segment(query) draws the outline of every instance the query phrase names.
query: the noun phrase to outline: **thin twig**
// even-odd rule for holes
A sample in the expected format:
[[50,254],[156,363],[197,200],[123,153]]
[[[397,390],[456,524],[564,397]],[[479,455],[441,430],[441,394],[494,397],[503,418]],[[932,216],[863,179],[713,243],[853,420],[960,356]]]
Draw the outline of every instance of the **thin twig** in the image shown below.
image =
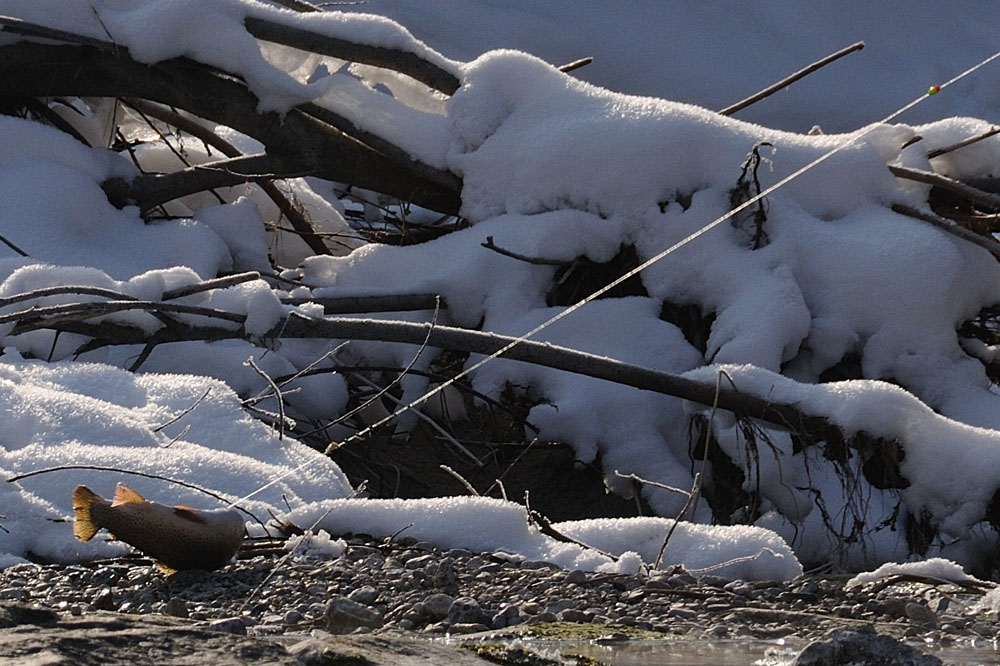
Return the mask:
[[251,355],[243,363],[251,368],[268,383],[275,398],[278,410],[278,437],[279,441],[283,440],[286,418],[284,404],[284,398],[280,388],[270,376],[259,367]]
[[933,159],[940,156],[968,146],[1000,133],[1000,126],[992,126],[990,130],[980,134],[947,146],[927,151],[927,155],[928,159]]
[[[534,437],[518,454],[514,459],[494,482],[484,493],[488,495],[496,484],[500,488],[504,499],[507,499],[506,491],[503,487],[502,480],[520,461],[538,441],[538,437]],[[539,432],[536,428],[534,432]]]
[[592,63],[594,59],[591,57],[585,57],[580,59],[567,63],[558,67],[561,72],[566,73],[576,70]]
[[864,48],[864,42],[857,42],[815,62],[755,94],[719,111],[720,115],[729,116],[767,97],[842,57],[846,55]]
[[0,242],[12,249],[16,253],[23,257],[29,257],[29,255],[16,245],[4,236],[0,234]]
[[[414,416],[428,425],[445,439],[449,443],[464,454],[478,467],[483,467],[484,463],[480,460],[450,433],[429,416],[418,410],[413,410]],[[375,389],[379,389],[378,385],[361,375],[355,374],[356,379]],[[399,407],[403,406],[403,402],[391,394],[382,392],[382,395]],[[357,438],[363,437],[367,431],[371,430],[371,425],[354,436]]]
[[261,274],[255,270],[242,273],[236,274],[187,285],[164,291],[161,296],[163,301],[177,299],[197,293],[217,289],[221,289],[247,282],[261,279]]
[[133,310],[145,310],[151,313],[161,311],[195,315],[243,324],[246,319],[246,315],[209,308],[179,304],[134,300],[136,301],[115,301],[84,303],[76,303],[32,308],[0,316],[0,323],[16,322],[15,328],[10,334],[14,335],[44,328],[52,328],[56,325]]
[[7,32],[28,37],[38,37],[55,41],[65,42],[97,48],[103,50],[116,51],[118,47],[113,43],[54,28],[25,21],[15,17],[0,16],[0,32]]
[[691,496],[691,492],[686,490],[657,482],[642,478],[635,474],[623,474],[616,469],[613,473],[617,477],[634,481],[643,485],[646,485],[689,497]]
[[160,432],[174,423],[175,423],[188,414],[194,411],[195,408],[208,397],[212,389],[208,388],[195,402],[164,423],[152,429],[153,432]]
[[465,489],[473,496],[482,496],[472,485],[472,484],[450,466],[441,463],[438,467],[453,477],[462,484]]
[[585,549],[595,552],[603,556],[608,558],[612,561],[617,562],[619,558],[612,554],[568,536],[555,529],[549,519],[539,512],[531,508],[530,503],[530,492],[526,490],[524,496],[524,502],[529,524],[537,527],[542,534],[561,542],[573,544]]
[[893,165],[888,165],[889,170],[897,177],[936,186],[954,193],[975,203],[985,206],[993,211],[1000,210],[1000,195],[988,193],[959,181],[937,173],[912,168]]
[[55,287],[46,287],[5,297],[0,297],[0,308],[26,301],[47,297],[66,294],[99,296],[116,300],[132,300],[132,296],[113,290],[83,285],[63,285]]
[[730,565],[744,562],[757,560],[762,554],[766,552],[777,558],[780,557],[774,550],[764,547],[752,555],[737,557],[706,567],[698,569],[687,569],[688,573],[695,575],[704,574],[712,572]]
[[504,249],[494,244],[494,240],[493,236],[487,236],[486,241],[480,245],[499,254],[532,264],[562,266],[568,263],[564,261],[532,257]]

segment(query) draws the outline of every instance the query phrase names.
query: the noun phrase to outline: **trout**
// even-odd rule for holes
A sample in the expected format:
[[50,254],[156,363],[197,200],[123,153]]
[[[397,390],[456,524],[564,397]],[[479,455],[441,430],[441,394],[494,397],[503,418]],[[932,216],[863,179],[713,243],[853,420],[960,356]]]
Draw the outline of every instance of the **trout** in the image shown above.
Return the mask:
[[161,567],[170,572],[187,569],[214,570],[226,566],[242,543],[245,531],[244,521],[238,513],[230,509],[198,510],[185,506],[170,506],[148,501],[137,492],[119,484],[111,502],[81,484],[73,491],[73,506],[75,514],[74,536],[81,541],[88,541],[102,528],[107,528],[114,538],[129,544],[156,561]]

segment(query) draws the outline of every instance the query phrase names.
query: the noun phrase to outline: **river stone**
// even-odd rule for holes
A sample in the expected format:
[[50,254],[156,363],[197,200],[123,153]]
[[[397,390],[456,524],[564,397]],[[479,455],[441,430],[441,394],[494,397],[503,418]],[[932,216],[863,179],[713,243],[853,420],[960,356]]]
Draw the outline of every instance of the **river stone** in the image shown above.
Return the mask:
[[449,624],[470,624],[483,623],[485,620],[484,614],[477,600],[470,597],[459,597],[452,602],[447,614],[447,620]]
[[793,661],[792,666],[845,666],[861,664],[876,664],[880,666],[943,666],[941,660],[933,656],[923,654],[912,647],[890,636],[878,634],[869,625],[858,628],[837,629],[830,632],[823,638],[808,645]]
[[422,610],[435,620],[443,619],[447,616],[452,605],[455,600],[453,596],[443,593],[437,593],[428,596],[422,600]]
[[489,666],[489,662],[462,648],[424,641],[383,636],[333,636],[320,631],[287,649],[277,642],[214,631],[181,619],[163,615],[124,615],[106,612],[94,612],[75,617],[11,602],[0,602],[0,663],[88,666],[135,666],[142,663],[163,666],[322,666],[338,663],[364,664],[370,666]]
[[372,585],[363,585],[363,586],[352,591],[346,597],[352,601],[354,601],[366,605],[370,605],[375,602],[379,595],[379,592]]
[[910,602],[905,605],[904,610],[906,616],[914,623],[935,628],[939,625],[939,619],[936,613],[926,605],[914,602]]
[[372,608],[343,597],[339,597],[330,601],[324,616],[324,628],[332,634],[346,634],[361,629],[371,630],[383,626],[383,615]]
[[211,630],[205,625],[195,626],[183,620],[163,615],[126,615],[104,612],[92,612],[80,617],[3,604],[0,609],[0,662],[31,664],[72,664],[76,666],[134,666],[138,664],[155,664],[159,666],[178,666],[196,664],[209,664],[213,666],[259,665],[292,666],[302,664],[277,643]]

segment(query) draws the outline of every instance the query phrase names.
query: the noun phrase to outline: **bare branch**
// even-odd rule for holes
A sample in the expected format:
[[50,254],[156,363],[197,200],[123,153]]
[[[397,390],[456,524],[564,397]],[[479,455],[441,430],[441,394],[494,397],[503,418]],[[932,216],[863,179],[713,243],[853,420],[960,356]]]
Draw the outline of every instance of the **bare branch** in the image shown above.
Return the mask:
[[397,312],[423,310],[430,310],[447,307],[445,301],[440,295],[432,294],[401,294],[394,295],[335,297],[282,298],[282,303],[293,305],[299,305],[307,303],[315,303],[323,305],[325,314],[369,313],[382,312]]
[[[292,176],[304,173],[381,192],[442,213],[457,214],[460,204],[459,191],[429,180],[358,140],[296,108],[285,114],[257,112],[258,100],[241,81],[188,59],[178,58],[148,66],[135,62],[121,54],[108,53],[91,47],[53,45],[20,42],[0,47],[0,98],[41,97],[56,95],[107,97],[139,97],[178,108],[256,138],[265,145],[271,161],[245,166],[239,177],[229,174],[215,176],[217,186],[233,185],[246,180],[248,175]],[[139,180],[147,188],[140,192],[144,200],[170,200],[168,196],[150,191],[152,181]],[[129,189],[120,184],[113,189],[118,200],[129,198]],[[439,181],[454,177],[441,174]],[[170,183],[158,182],[157,188]]]
[[[822,440],[832,437],[844,439],[843,431],[823,417],[804,412],[795,405],[776,403],[731,389],[721,388],[716,399],[716,386],[680,376],[625,363],[616,360],[547,343],[490,333],[431,324],[361,318],[313,318],[293,312],[264,337],[371,340],[429,345],[441,348],[490,355],[506,348],[502,358],[532,363],[677,397],[706,406],[717,404],[718,408]],[[97,338],[86,350],[111,345],[157,343],[197,340],[215,340],[247,337],[244,330],[205,326],[164,329],[149,334],[139,329],[109,322],[94,324],[78,321],[54,323],[47,327]]]
[[889,170],[897,177],[933,185],[952,192],[975,203],[982,205],[994,211],[1000,210],[1000,196],[986,192],[967,184],[936,173],[912,168],[893,165],[888,165]]
[[439,91],[449,95],[455,92],[460,84],[457,76],[409,51],[368,45],[328,36],[301,28],[277,23],[256,17],[247,17],[244,22],[247,31],[260,40],[276,43],[310,52],[397,71],[413,78]]
[[493,236],[487,236],[486,241],[480,245],[499,254],[532,264],[543,265],[564,266],[567,262],[562,261],[542,258],[532,257],[511,251],[495,245]]
[[864,42],[857,42],[809,65],[759,92],[719,111],[720,115],[729,116],[773,94],[823,67],[848,54],[863,49],[865,45]]
[[927,156],[930,160],[940,156],[968,146],[1000,133],[1000,126],[993,126],[990,130],[975,136],[963,140],[954,144],[940,148],[928,151]]
[[184,286],[169,290],[164,291],[161,297],[164,300],[171,300],[206,291],[225,288],[239,284],[260,279],[262,275],[255,271],[250,271],[242,273],[235,274]]
[[561,72],[566,73],[570,72],[588,65],[593,62],[593,57],[585,57],[557,67]]

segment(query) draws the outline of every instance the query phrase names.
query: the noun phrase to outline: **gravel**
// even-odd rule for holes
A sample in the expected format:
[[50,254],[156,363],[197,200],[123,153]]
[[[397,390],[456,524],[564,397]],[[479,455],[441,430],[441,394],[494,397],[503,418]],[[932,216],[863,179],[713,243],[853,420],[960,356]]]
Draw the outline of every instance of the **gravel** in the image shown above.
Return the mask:
[[134,614],[158,613],[192,620],[222,631],[262,636],[298,634],[317,629],[339,634],[396,631],[425,634],[471,634],[522,627],[540,629],[545,622],[577,623],[609,638],[635,636],[644,629],[671,637],[719,639],[815,638],[834,628],[869,624],[883,633],[945,644],[997,639],[999,626],[995,612],[972,609],[979,596],[956,587],[907,582],[844,590],[845,577],[806,577],[790,582],[734,581],[670,570],[649,575],[622,575],[560,570],[545,562],[516,562],[501,554],[477,554],[464,550],[439,551],[419,542],[383,543],[354,538],[342,557],[262,555],[242,559],[219,572],[183,571],[168,577],[145,561],[120,561],[70,565],[21,564],[0,571],[0,599],[24,602],[80,616],[95,609]]

